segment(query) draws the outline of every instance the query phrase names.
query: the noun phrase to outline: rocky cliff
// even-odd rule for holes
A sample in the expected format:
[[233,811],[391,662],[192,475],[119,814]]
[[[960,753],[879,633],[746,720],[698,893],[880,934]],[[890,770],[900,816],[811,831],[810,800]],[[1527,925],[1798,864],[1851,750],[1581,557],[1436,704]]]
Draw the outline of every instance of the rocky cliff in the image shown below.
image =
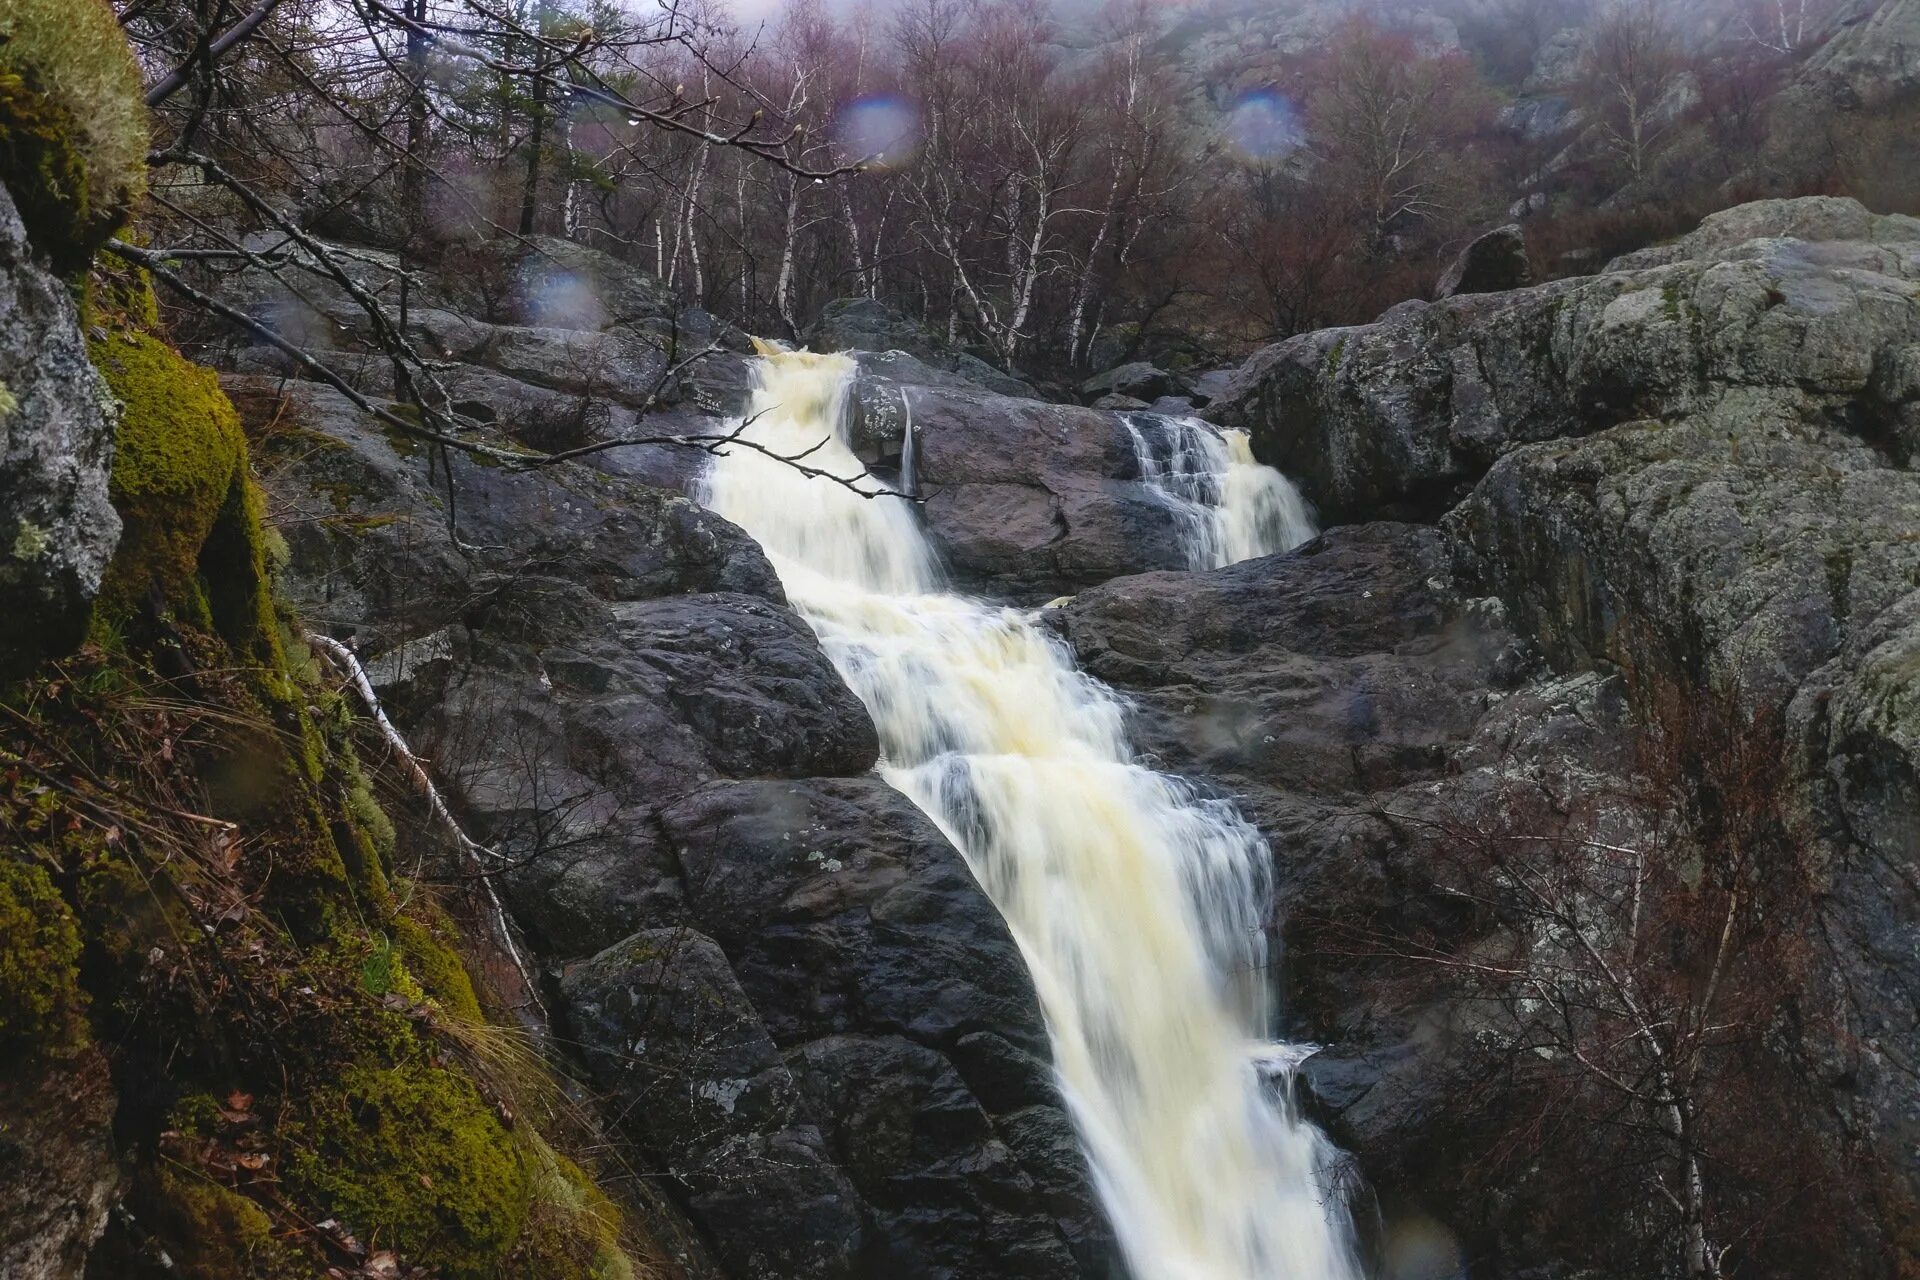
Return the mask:
[[[1500,1130],[1504,1033],[1464,986],[1399,979],[1381,939],[1500,937],[1442,900],[1450,831],[1514,822],[1515,796],[1651,841],[1659,806],[1646,801],[1648,687],[1688,689],[1780,730],[1788,773],[1770,784],[1816,859],[1821,952],[1802,1030],[1772,1029],[1807,1075],[1792,1149],[1873,1169],[1832,1216],[1847,1274],[1877,1274],[1911,1249],[1912,891],[1903,870],[1916,826],[1904,669],[1915,568],[1909,565],[1920,229],[1842,200],[1748,205],[1594,277],[1398,308],[1373,326],[1305,335],[1255,355],[1209,409],[1302,483],[1333,529],[1298,552],[1203,574],[1182,571],[1173,515],[1142,483],[1126,416],[1011,397],[903,351],[864,353],[853,394],[856,435],[880,475],[911,480],[952,571],[970,589],[1028,602],[1079,592],[1048,618],[1090,672],[1134,697],[1136,737],[1154,761],[1238,801],[1274,844],[1298,1031],[1327,1045],[1307,1067],[1315,1105],[1374,1181],[1387,1254],[1416,1238],[1498,1271],[1608,1253],[1608,1202],[1570,1203],[1551,1161],[1494,1188],[1460,1170],[1491,1158],[1475,1135]],[[531,472],[421,451],[245,343],[214,348],[287,520],[290,589],[309,617],[359,646],[392,710],[511,868],[509,897],[587,1069],[732,1274],[1072,1274],[1101,1266],[1103,1233],[1044,1063],[1044,1040],[1012,946],[945,839],[871,775],[873,732],[743,534],[690,504],[699,450],[647,442]],[[714,322],[658,309],[638,325],[511,302],[482,321],[452,292],[411,320],[502,441],[590,443],[721,431],[746,382],[739,340],[685,371],[642,422],[663,336]],[[636,297],[644,283],[610,260],[535,244],[523,266]],[[391,395],[384,365],[353,356],[353,308],[319,298],[313,325],[370,396]],[[257,315],[286,316],[290,302],[250,292]]]

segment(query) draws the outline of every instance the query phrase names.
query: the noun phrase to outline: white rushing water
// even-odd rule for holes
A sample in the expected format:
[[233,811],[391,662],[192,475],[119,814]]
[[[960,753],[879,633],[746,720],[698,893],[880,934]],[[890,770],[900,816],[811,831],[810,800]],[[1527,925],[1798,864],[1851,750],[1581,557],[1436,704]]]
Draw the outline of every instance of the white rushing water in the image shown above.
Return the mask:
[[[752,450],[734,447],[712,464],[704,500],[758,539],[837,668],[872,712],[882,740],[882,774],[943,827],[1005,917],[1029,967],[1048,1023],[1057,1073],[1104,1202],[1136,1280],[1354,1280],[1358,1275],[1347,1212],[1333,1188],[1335,1151],[1287,1102],[1288,1079],[1300,1051],[1272,1040],[1264,923],[1272,897],[1266,844],[1232,807],[1134,763],[1117,695],[1076,669],[1068,651],[1021,612],[948,593],[911,505],[895,497],[867,499]],[[842,357],[778,352],[760,361],[748,437],[767,449],[850,478],[863,473],[841,434],[852,362]],[[1282,549],[1303,536],[1303,515],[1274,518],[1277,473],[1196,438],[1193,450],[1223,450],[1215,508],[1248,496],[1254,507],[1204,524],[1205,561]],[[1204,495],[1179,493],[1162,477],[1169,500],[1207,506]],[[1196,471],[1174,457],[1167,478]]]
[[1255,462],[1246,432],[1216,429],[1199,419],[1142,413],[1125,418],[1143,480],[1177,516],[1190,569],[1215,568],[1298,546],[1316,533],[1308,506],[1293,484],[1281,472]]

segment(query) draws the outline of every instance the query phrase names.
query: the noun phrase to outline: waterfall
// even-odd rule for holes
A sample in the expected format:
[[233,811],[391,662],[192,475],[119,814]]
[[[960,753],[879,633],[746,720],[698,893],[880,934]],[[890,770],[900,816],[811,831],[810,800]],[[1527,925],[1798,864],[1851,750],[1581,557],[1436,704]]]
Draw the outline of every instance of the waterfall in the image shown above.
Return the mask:
[[1124,418],[1144,483],[1177,515],[1190,568],[1207,569],[1293,548],[1316,533],[1308,506],[1292,483],[1277,470],[1255,462],[1246,432],[1217,429],[1195,418],[1139,413]]
[[[1290,1075],[1303,1050],[1272,1040],[1265,923],[1272,897],[1266,843],[1232,806],[1134,763],[1118,696],[1077,669],[1067,649],[1023,613],[943,591],[937,564],[909,503],[890,497],[866,499],[829,480],[809,479],[762,452],[733,447],[715,460],[704,480],[704,501],[757,537],[833,663],[871,711],[882,739],[882,775],[942,826],[1005,918],[1031,972],[1048,1026],[1058,1079],[1121,1247],[1137,1280],[1355,1280],[1359,1273],[1331,1145],[1290,1107]],[[841,356],[775,352],[758,363],[748,436],[758,445],[849,478],[863,474],[842,433],[852,362]],[[1272,526],[1266,486],[1233,538]],[[1223,533],[1206,557],[1229,553]]]

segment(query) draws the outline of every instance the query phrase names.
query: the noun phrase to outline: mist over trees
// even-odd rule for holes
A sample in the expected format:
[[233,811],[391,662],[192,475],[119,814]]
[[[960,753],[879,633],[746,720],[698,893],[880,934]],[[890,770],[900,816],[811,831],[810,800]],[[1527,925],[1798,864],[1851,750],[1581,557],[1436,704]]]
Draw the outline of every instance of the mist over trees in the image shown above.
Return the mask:
[[[1759,195],[1846,191],[1885,211],[1920,207],[1920,190],[1897,177],[1913,108],[1896,93],[1876,103],[1802,92],[1799,71],[1841,16],[1834,0],[1737,0],[1701,7],[1628,0],[1463,0],[1451,7],[1174,5],[1145,0],[1050,8],[1044,0],[904,0],[879,8],[790,0],[737,14],[715,0],[262,0],[127,0],[121,19],[163,89],[150,236],[155,246],[217,258],[222,236],[271,226],[270,208],[320,236],[385,247],[420,261],[460,261],[481,289],[516,256],[492,247],[515,236],[558,235],[614,252],[654,272],[676,296],[767,336],[798,338],[831,298],[871,296],[998,363],[1049,377],[1106,367],[1135,356],[1201,364],[1303,329],[1368,320],[1393,302],[1426,295],[1447,258],[1476,234],[1518,216],[1526,222],[1537,276],[1596,269],[1609,256],[1683,230],[1706,211]],[[195,156],[216,162],[232,181],[213,181]]]

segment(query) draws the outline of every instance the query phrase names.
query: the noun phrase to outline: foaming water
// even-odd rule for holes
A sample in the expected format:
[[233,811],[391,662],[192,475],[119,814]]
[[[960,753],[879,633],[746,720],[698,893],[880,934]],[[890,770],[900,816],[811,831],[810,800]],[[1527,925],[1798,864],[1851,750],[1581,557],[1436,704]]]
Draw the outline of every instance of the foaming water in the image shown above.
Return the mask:
[[1256,462],[1245,431],[1216,429],[1199,419],[1142,413],[1125,418],[1143,480],[1179,518],[1190,569],[1214,568],[1296,547],[1316,534],[1309,507],[1293,484],[1279,471]]
[[[943,591],[935,559],[907,502],[866,498],[753,450],[732,448],[716,459],[705,480],[705,502],[756,536],[837,668],[871,711],[883,741],[882,774],[944,828],[1008,922],[1042,999],[1061,1085],[1122,1248],[1137,1280],[1355,1280],[1350,1219],[1334,1187],[1336,1151],[1288,1105],[1290,1077],[1301,1051],[1272,1040],[1264,923],[1272,900],[1267,848],[1233,808],[1134,763],[1118,697],[1077,669],[1065,647],[1021,613]],[[747,436],[763,448],[852,479],[864,473],[841,434],[852,363],[844,357],[775,352],[760,361]],[[1276,533],[1248,553],[1265,555],[1294,533]]]

